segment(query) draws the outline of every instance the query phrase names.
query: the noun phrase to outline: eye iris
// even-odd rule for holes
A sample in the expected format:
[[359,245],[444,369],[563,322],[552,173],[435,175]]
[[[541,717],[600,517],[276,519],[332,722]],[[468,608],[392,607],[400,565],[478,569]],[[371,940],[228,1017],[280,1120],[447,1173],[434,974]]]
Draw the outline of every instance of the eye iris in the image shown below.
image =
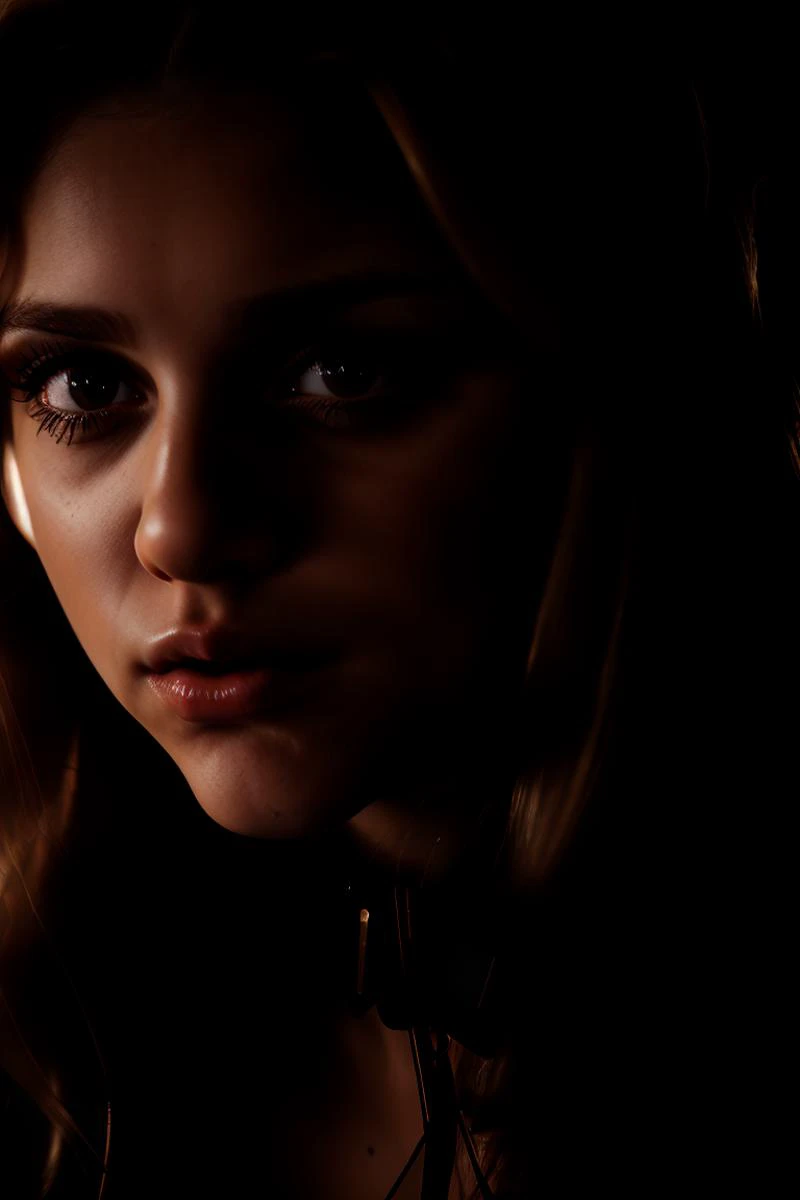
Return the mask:
[[360,395],[371,388],[379,378],[379,373],[375,368],[365,364],[355,367],[347,366],[342,362],[336,362],[334,366],[320,362],[320,375],[325,384],[335,395],[344,398]]
[[103,374],[95,370],[90,371],[79,368],[69,369],[67,376],[67,380],[70,397],[78,404],[86,408],[101,408],[110,403],[116,394],[120,381],[109,374]]

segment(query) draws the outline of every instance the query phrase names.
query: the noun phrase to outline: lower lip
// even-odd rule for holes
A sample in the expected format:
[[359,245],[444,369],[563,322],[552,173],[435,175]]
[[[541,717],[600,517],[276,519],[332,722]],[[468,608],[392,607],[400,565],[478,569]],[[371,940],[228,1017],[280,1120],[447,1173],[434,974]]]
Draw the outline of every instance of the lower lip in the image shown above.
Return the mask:
[[258,668],[211,676],[185,668],[179,668],[164,674],[148,674],[147,681],[161,701],[188,722],[227,722],[255,715],[264,710],[277,694],[281,678],[285,679],[288,672],[282,669]]

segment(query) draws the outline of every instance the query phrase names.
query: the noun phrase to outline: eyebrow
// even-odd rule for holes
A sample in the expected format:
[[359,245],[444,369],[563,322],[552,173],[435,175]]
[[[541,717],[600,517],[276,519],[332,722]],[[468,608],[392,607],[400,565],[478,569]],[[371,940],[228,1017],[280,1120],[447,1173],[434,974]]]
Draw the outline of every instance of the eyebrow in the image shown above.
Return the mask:
[[122,312],[79,306],[63,306],[53,303],[24,299],[7,303],[0,311],[0,337],[12,331],[34,331],[51,333],[83,340],[95,340],[116,342],[127,345],[136,344],[136,334],[132,323]]
[[[336,276],[269,292],[227,305],[222,311],[223,323],[244,333],[262,329],[267,322],[281,323],[301,319],[318,319],[331,312],[382,298],[434,293],[455,288],[455,275],[442,272],[433,275],[369,272],[358,275]],[[138,340],[136,327],[129,317],[119,311],[83,306],[63,305],[31,299],[20,299],[6,304],[0,311],[0,338],[13,331],[44,332],[79,340],[100,341],[135,347]]]

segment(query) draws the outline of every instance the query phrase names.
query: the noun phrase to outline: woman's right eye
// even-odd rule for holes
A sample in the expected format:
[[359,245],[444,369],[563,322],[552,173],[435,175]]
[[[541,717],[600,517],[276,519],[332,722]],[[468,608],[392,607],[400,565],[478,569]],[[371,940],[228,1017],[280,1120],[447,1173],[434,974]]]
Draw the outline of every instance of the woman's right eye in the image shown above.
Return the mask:
[[120,371],[114,368],[70,367],[50,376],[35,396],[30,396],[58,411],[80,413],[95,412],[117,403],[138,399],[141,393],[130,383],[124,380]]
[[84,436],[91,430],[101,433],[121,406],[127,411],[141,402],[147,391],[133,369],[113,355],[101,352],[82,352],[78,354],[68,348],[48,345],[34,350],[25,363],[6,371],[13,399],[24,405],[29,416],[40,424],[37,435],[43,430],[59,442],[65,437],[70,445],[76,434]]

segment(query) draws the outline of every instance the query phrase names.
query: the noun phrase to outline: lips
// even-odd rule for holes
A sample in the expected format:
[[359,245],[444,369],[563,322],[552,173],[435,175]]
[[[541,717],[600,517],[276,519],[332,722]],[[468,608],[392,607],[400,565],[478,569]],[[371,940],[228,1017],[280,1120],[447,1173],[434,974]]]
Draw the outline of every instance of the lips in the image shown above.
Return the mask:
[[251,670],[254,666],[253,660],[231,659],[223,659],[205,660],[186,656],[181,658],[165,660],[151,673],[161,675],[181,670],[185,670],[211,678],[224,675],[233,672]]
[[268,716],[277,718],[291,710],[295,703],[308,693],[316,680],[323,681],[327,672],[316,669],[331,664],[336,656],[331,648],[283,639],[260,640],[229,627],[204,626],[175,629],[151,642],[141,668],[149,688],[162,704],[186,722],[215,725]]
[[270,710],[274,712],[276,704],[286,701],[286,675],[276,669],[259,668],[242,671],[230,671],[214,676],[178,666],[161,674],[152,673],[146,678],[151,690],[166,706],[188,723],[225,723],[255,716]]
[[293,669],[305,669],[331,660],[331,649],[307,643],[301,645],[286,639],[258,640],[249,635],[231,628],[203,626],[173,630],[153,640],[148,647],[143,667],[148,674],[163,675],[180,667],[209,676],[217,676],[260,668]]

